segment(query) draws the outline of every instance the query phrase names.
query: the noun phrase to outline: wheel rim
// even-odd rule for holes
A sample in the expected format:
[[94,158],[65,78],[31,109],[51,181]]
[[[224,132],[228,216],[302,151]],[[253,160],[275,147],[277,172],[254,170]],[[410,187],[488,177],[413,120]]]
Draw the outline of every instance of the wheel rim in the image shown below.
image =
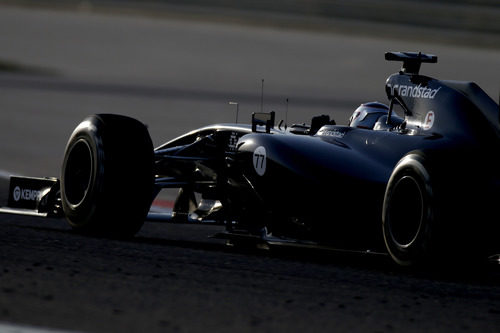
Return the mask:
[[401,248],[407,248],[413,243],[419,234],[421,228],[424,215],[424,200],[422,192],[418,182],[412,176],[404,176],[396,183],[393,189],[392,200],[389,207],[388,218],[390,235],[393,241]]
[[64,189],[67,200],[71,205],[75,206],[81,203],[84,199],[90,187],[92,175],[92,152],[86,140],[80,139],[72,146],[68,154],[64,175]]

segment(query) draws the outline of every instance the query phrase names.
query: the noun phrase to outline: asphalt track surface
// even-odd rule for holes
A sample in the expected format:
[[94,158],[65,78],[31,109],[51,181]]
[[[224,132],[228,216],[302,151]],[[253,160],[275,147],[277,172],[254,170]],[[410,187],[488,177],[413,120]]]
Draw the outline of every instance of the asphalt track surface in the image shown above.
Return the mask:
[[[38,176],[57,176],[66,140],[75,126],[88,114],[104,112],[121,113],[136,117],[148,124],[154,143],[158,145],[188,130],[211,123],[233,121],[236,113],[228,101],[240,102],[240,120],[250,119],[250,112],[260,110],[261,79],[265,79],[264,98],[266,110],[275,109],[279,118],[284,117],[284,100],[290,98],[288,122],[306,122],[312,115],[326,113],[344,124],[358,103],[371,100],[385,100],[383,86],[387,75],[397,70],[399,65],[383,62],[383,52],[390,50],[420,50],[438,54],[438,65],[423,65],[424,73],[444,78],[476,81],[495,99],[498,93],[499,51],[400,40],[228,25],[216,23],[18,9],[1,7],[0,15],[0,61],[16,64],[12,72],[0,74],[0,187],[6,188],[5,176],[11,173]],[[399,332],[500,332],[500,277],[498,269],[479,267],[453,270],[407,271],[394,267],[386,257],[289,250],[271,251],[229,248],[221,241],[208,238],[215,230],[211,227],[146,223],[135,239],[124,241],[85,237],[72,232],[63,220],[43,220],[0,214],[0,323],[87,332],[291,331]],[[3,190],[0,200],[6,202]]]

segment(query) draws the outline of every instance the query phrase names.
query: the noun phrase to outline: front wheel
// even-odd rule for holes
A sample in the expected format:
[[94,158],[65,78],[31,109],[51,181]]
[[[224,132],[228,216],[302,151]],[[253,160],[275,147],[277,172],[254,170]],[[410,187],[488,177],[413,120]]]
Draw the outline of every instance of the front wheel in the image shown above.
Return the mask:
[[113,237],[128,237],[134,235],[142,226],[151,204],[154,184],[153,163],[153,145],[147,129],[141,122],[128,117],[111,114],[91,115],[77,126],[67,143],[61,172],[61,198],[64,212],[69,223],[76,230]]
[[424,156],[417,154],[408,154],[395,166],[387,186],[384,199],[382,219],[383,233],[386,248],[394,261],[402,266],[410,266],[429,262],[436,253],[436,232],[437,228],[436,221],[436,196],[431,177],[426,165]]

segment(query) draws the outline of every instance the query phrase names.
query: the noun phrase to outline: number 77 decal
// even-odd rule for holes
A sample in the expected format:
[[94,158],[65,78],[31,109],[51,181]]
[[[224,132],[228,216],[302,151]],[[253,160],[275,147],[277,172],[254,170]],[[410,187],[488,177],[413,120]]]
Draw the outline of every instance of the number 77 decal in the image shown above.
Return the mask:
[[267,161],[266,151],[264,147],[260,146],[254,151],[253,156],[253,165],[256,172],[259,176],[263,176],[265,174],[266,168],[266,159]]

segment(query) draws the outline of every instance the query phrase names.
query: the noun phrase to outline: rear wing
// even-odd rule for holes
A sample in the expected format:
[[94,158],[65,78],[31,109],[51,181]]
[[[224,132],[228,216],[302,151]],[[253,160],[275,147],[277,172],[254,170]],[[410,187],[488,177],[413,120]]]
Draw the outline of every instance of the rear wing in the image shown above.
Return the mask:
[[426,54],[419,52],[385,52],[385,60],[390,61],[402,61],[403,63],[401,70],[403,73],[412,74],[419,74],[421,63],[437,63],[437,56],[430,54]]
[[42,217],[63,217],[63,212],[60,197],[60,181],[56,178],[40,178],[30,177],[10,176],[9,191],[7,206],[0,208],[0,213],[5,213],[26,215]]

